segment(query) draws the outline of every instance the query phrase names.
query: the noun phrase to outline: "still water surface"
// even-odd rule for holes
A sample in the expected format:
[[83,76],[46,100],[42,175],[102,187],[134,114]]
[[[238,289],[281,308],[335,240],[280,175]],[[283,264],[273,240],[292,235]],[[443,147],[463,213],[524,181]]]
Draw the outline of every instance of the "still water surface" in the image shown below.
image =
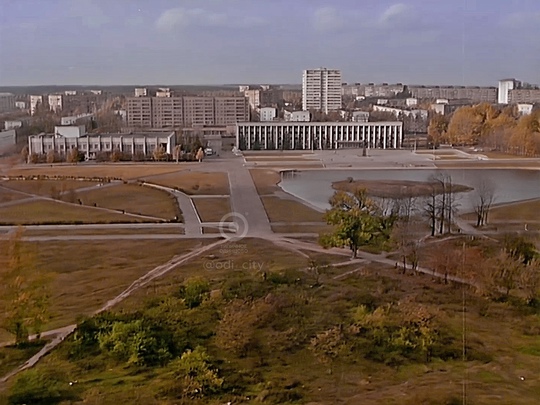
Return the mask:
[[[280,184],[283,190],[300,198],[322,209],[329,208],[328,200],[334,192],[332,188],[332,182],[344,180],[350,177],[356,180],[394,180],[427,181],[433,176],[442,173],[451,175],[453,183],[464,185],[475,188],[483,179],[487,179],[495,185],[495,199],[494,204],[499,204],[535,198],[540,198],[540,170],[502,169],[419,169],[343,170],[308,170],[296,172],[293,176],[285,175]],[[472,210],[475,193],[473,191],[460,194],[458,210],[462,212],[467,212]]]

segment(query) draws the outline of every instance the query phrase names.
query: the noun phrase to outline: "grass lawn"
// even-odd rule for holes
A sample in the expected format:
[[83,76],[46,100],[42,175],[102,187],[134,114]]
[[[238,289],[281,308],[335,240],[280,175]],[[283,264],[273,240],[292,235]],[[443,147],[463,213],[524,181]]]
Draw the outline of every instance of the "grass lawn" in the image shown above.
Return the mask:
[[10,346],[0,348],[0,376],[3,376],[9,372],[16,367],[23,363],[39,351],[43,346],[45,342],[32,342],[26,347],[22,348],[18,348]]
[[25,176],[37,175],[58,176],[93,177],[105,177],[127,179],[135,179],[147,176],[174,172],[185,169],[173,163],[139,163],[135,164],[127,163],[101,163],[97,164],[84,164],[74,165],[56,164],[51,167],[51,165],[29,165],[25,167],[18,167],[10,170],[8,174],[11,176],[16,176],[20,175]]
[[272,194],[276,191],[281,190],[277,184],[281,181],[281,179],[279,172],[269,169],[249,169],[250,173],[259,195],[263,195]]
[[139,218],[133,217],[119,213],[118,214],[101,210],[70,204],[65,204],[58,202],[45,200],[34,201],[8,207],[0,208],[0,223],[9,224],[31,224],[54,223],[71,223],[75,222],[86,223],[129,222],[149,222]]
[[228,195],[230,191],[227,173],[217,172],[190,172],[173,173],[146,179],[148,182],[172,188],[177,188],[187,194],[194,195]]
[[99,183],[88,181],[66,180],[10,180],[1,184],[5,186],[18,191],[38,195],[49,197],[52,197],[58,194],[71,190],[75,190],[94,186]]
[[[27,196],[1,188],[0,189],[0,204],[4,203],[18,200],[22,199],[27,198]],[[0,185],[5,185],[5,183],[0,183]]]
[[[37,266],[52,277],[50,287],[51,319],[44,330],[65,326],[75,322],[79,315],[89,315],[126,288],[139,277],[176,255],[185,253],[197,246],[201,245],[200,241],[194,240],[156,241],[132,240],[126,241],[118,240],[113,243],[107,242],[47,242],[27,243],[28,248],[35,253]],[[6,255],[7,243],[0,241],[0,251],[3,250],[2,261],[7,260]]]
[[[365,189],[368,195],[385,198],[393,198],[405,196],[409,196],[419,197],[432,195],[433,185],[438,193],[442,193],[442,187],[436,182],[431,183],[429,182],[398,180],[344,180],[331,183],[334,189],[352,193],[359,189]],[[472,190],[472,188],[458,184],[452,184],[452,189],[454,193],[464,192]]]
[[127,212],[151,216],[169,220],[181,215],[176,199],[166,191],[134,184],[120,184],[115,186],[78,193],[77,197],[86,205],[92,206],[97,203],[97,206],[117,210],[124,210]]
[[270,156],[263,156],[257,157],[245,157],[246,162],[259,162],[263,163],[268,162],[310,162],[319,161],[319,159],[312,158],[308,158],[301,156],[284,156],[280,157]]
[[323,214],[295,200],[283,199],[276,197],[261,197],[264,206],[270,222],[285,222],[289,223],[300,222],[323,222]]
[[227,197],[223,198],[193,198],[192,200],[200,217],[202,222],[220,222],[223,217],[231,212],[230,201],[231,200]]

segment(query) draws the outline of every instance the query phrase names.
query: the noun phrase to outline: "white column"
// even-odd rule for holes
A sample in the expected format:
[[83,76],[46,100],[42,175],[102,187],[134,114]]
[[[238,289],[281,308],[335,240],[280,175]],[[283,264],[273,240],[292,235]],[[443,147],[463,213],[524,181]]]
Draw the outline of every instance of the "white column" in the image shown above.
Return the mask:
[[386,149],[387,135],[387,125],[384,125],[383,128],[383,149]]

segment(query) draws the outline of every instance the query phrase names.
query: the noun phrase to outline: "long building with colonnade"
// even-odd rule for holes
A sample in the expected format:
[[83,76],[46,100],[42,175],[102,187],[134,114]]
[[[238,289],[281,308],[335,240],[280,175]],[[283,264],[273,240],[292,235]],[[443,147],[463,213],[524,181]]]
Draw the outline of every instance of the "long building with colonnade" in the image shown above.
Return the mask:
[[366,148],[396,149],[401,147],[403,139],[403,122],[369,122],[365,123],[357,122],[246,122],[237,124],[236,139],[236,147],[240,150],[314,150],[352,148],[362,148],[365,144]]

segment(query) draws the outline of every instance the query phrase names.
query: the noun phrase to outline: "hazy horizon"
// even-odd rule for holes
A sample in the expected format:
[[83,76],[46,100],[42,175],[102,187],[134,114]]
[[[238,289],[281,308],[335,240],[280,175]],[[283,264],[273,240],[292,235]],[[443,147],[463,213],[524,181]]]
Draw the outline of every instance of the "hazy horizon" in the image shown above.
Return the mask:
[[24,0],[14,1],[0,0],[0,86],[80,86],[143,85],[148,82],[174,86],[210,86],[258,83],[300,85],[303,70],[322,66],[342,70],[344,82],[496,86],[499,79],[510,77],[532,83],[540,83],[540,3],[536,0],[460,0],[453,2],[434,0],[373,1],[343,0],[332,1],[308,0],[257,2],[246,0],[156,0],[151,3],[143,0],[124,1],[118,0]]

